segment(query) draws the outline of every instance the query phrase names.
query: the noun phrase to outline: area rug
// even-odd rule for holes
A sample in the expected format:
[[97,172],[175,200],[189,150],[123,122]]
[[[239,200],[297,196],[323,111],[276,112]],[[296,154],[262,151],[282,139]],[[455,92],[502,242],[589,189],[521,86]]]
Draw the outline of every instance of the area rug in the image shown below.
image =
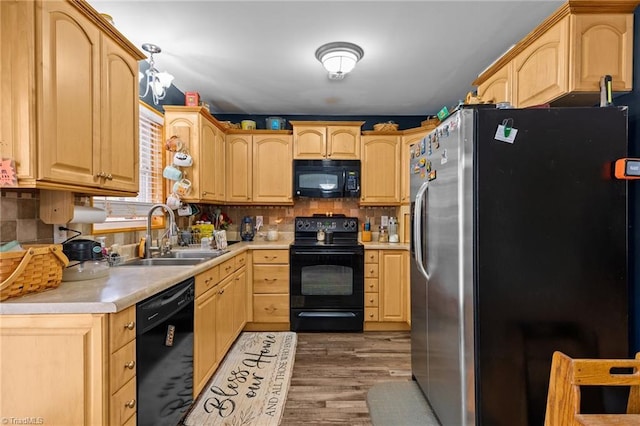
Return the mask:
[[239,337],[212,378],[194,404],[183,425],[190,426],[211,426],[215,425],[236,426],[275,426],[279,424],[285,404],[294,362],[297,338],[294,332],[244,332]]
[[369,390],[367,396],[367,403],[371,419],[373,426],[440,426],[439,422],[417,384],[413,381],[391,381],[374,384]]

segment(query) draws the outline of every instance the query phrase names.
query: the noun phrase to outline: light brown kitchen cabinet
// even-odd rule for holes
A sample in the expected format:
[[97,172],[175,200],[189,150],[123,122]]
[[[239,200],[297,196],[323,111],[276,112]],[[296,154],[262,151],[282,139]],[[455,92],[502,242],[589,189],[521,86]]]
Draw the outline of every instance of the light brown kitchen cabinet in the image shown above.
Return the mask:
[[17,187],[71,190],[81,193],[103,195],[135,195],[138,190],[138,61],[145,56],[84,1],[69,1],[0,1],[0,38],[2,42],[2,62],[9,65],[0,67],[0,96],[3,100],[0,122],[1,156],[15,160],[18,177]]
[[408,322],[408,315],[407,297],[409,284],[408,267],[408,252],[401,250],[380,250],[380,265],[379,272],[380,276],[379,285],[379,293],[380,297],[379,308],[379,313],[380,321],[389,322]]
[[483,101],[493,103],[508,102],[513,104],[512,91],[513,75],[513,63],[509,62],[484,81],[477,89],[478,96],[482,98]]
[[361,128],[364,122],[332,122],[310,121],[290,121],[293,129],[293,159],[360,159],[361,139]]
[[253,317],[250,329],[257,330],[285,329],[289,328],[289,251],[281,249],[274,250],[262,249],[252,251],[253,264],[252,268],[253,282]]
[[400,172],[401,162],[401,135],[398,131],[391,134],[380,134],[376,132],[364,132],[362,139],[362,149],[361,172],[362,180],[360,205],[399,205],[401,198]]
[[634,0],[622,2],[584,2],[569,0],[487,69],[472,83],[478,87],[478,94],[484,99],[495,95],[498,102],[503,98],[519,108],[550,102],[553,106],[591,106],[599,102],[600,80],[604,75],[612,75],[612,89],[615,93],[632,91],[633,32],[633,11],[640,2]]
[[195,276],[195,296],[196,296],[194,308],[194,353],[193,394],[194,398],[200,393],[215,370],[218,364],[216,348],[216,291],[214,288],[219,284],[219,267],[217,266]]
[[293,204],[292,191],[292,150],[291,135],[284,133],[268,134],[275,132],[256,131],[262,133],[250,134],[243,134],[231,133],[226,135],[227,151],[227,164],[229,172],[227,178],[227,202],[245,204]]
[[124,310],[108,316],[109,326],[109,350],[110,354],[109,367],[109,389],[110,393],[109,416],[111,425],[124,425],[128,422],[135,421],[137,408],[136,383],[136,322],[136,314],[135,305]]
[[219,360],[223,358],[236,336],[234,334],[234,302],[233,289],[234,280],[232,275],[221,282],[214,291],[216,292],[215,300],[216,310],[215,316],[216,342],[216,358]]
[[401,204],[405,205],[410,203],[410,178],[411,172],[410,168],[411,150],[411,146],[419,143],[436,126],[428,127],[422,127],[405,131],[402,136],[400,173],[401,189]]
[[365,254],[364,276],[365,292],[365,331],[384,330],[409,330],[410,313],[409,278],[409,259],[408,252],[404,250],[382,250],[366,249]]
[[45,424],[74,425],[86,424],[97,425],[106,424],[119,426],[136,422],[136,338],[135,305],[115,314],[54,314],[32,315],[3,315],[0,324],[0,373],[2,380],[0,387],[0,414],[2,418],[41,418]]
[[[219,124],[204,107],[165,106],[165,133],[167,137],[176,136],[182,140],[184,148],[193,158],[193,165],[189,167],[180,167],[184,174],[193,184],[189,194],[181,198],[187,202],[223,202],[225,198],[225,164],[225,135]],[[174,152],[166,151],[166,164],[172,164]],[[167,185],[167,193],[171,193],[174,181],[165,180]]]

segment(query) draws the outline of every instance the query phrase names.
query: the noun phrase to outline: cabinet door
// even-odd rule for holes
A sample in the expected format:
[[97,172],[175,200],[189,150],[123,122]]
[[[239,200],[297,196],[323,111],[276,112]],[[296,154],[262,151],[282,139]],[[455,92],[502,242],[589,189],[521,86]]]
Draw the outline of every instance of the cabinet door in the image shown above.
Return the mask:
[[91,22],[67,2],[40,2],[42,8],[41,19],[42,29],[41,64],[38,68],[38,115],[43,118],[38,133],[38,157],[39,177],[44,180],[91,186],[100,186],[102,179],[97,175],[100,171],[100,79],[100,32]]
[[327,126],[327,157],[331,159],[360,159],[361,129],[359,126]]
[[362,178],[361,205],[400,205],[400,136],[368,135],[362,137]]
[[515,57],[513,69],[514,76],[513,97],[515,106],[519,108],[535,105],[552,101],[568,90],[569,26],[569,17],[565,17]]
[[226,200],[230,202],[247,203],[251,201],[252,183],[252,135],[246,135],[232,134],[227,136],[227,165]]
[[291,136],[285,135],[272,136],[254,135],[253,140],[253,202],[268,203],[292,203],[292,161]]
[[215,187],[215,194],[214,201],[225,202],[226,169],[225,144],[225,135],[223,131],[216,128],[215,140],[213,158],[213,164]]
[[409,204],[410,200],[410,149],[411,145],[418,143],[428,134],[429,130],[425,130],[418,133],[404,135],[402,136],[401,157],[400,171],[401,191],[401,204]]
[[108,388],[105,382],[107,376],[106,321],[104,315],[60,315],[2,315],[0,333],[0,375],[2,379],[0,385],[0,410],[3,419],[42,418],[46,424],[65,425],[95,425],[108,424],[105,394]]
[[247,278],[246,267],[236,272],[233,279],[233,310],[234,328],[233,340],[241,332],[247,321],[247,300],[248,296],[247,289]]
[[501,102],[508,102],[512,103],[512,90],[511,86],[512,78],[512,71],[513,63],[509,62],[479,86],[477,90],[479,96],[486,102],[498,103]]
[[216,357],[219,362],[226,353],[235,337],[234,320],[234,307],[233,292],[234,276],[231,276],[221,283],[214,291],[217,291],[216,298],[215,328],[216,338]]
[[[217,128],[207,120],[201,117],[201,122],[199,140],[200,149],[198,155],[194,161],[198,163],[190,167],[199,172],[195,178],[198,185],[197,196],[204,201],[215,201],[217,193],[216,170],[215,171],[216,161],[216,148]],[[186,168],[187,174],[191,168]]]
[[102,78],[104,82],[102,86],[101,147],[101,160],[98,174],[102,173],[102,180],[104,188],[133,192],[139,192],[139,118],[138,93],[138,63],[119,45],[107,37],[103,37]]
[[[217,289],[211,289],[196,299],[194,315],[194,363],[193,382],[194,386],[193,391],[194,398],[197,396],[206,384],[217,364],[216,341],[216,301]],[[196,282],[200,279],[204,279],[201,275],[196,276]]]
[[35,85],[35,67],[33,59],[33,47],[35,43],[34,21],[35,17],[35,4],[31,2],[13,1],[0,1],[0,73],[0,138],[0,157],[4,159],[10,158],[15,160],[15,165],[18,179],[22,181],[29,180],[32,187],[37,175],[35,156],[36,152],[36,138],[35,128],[30,124],[35,122],[35,111],[32,107],[34,99],[33,89]]
[[293,159],[321,159],[326,157],[327,145],[327,129],[323,126],[294,126],[293,131]]
[[573,48],[572,48],[570,84],[572,90],[583,91],[600,92],[600,78],[605,75],[612,75],[612,91],[628,91],[632,90],[633,28],[633,14],[586,14],[572,16],[572,32]]
[[407,321],[408,257],[407,251],[393,250],[387,251],[381,251],[380,264],[380,279],[379,286],[380,296],[379,301],[380,321],[399,322],[405,322]]

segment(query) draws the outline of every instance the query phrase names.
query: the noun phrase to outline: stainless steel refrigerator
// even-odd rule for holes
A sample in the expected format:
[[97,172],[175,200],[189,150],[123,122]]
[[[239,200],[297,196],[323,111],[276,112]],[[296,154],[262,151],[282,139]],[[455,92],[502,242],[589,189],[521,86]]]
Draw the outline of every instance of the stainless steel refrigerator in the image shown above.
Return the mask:
[[[628,316],[627,183],[612,177],[612,163],[627,155],[627,109],[623,107],[597,108],[501,109],[479,108],[459,109],[420,142],[411,147],[411,248],[412,374],[443,425],[534,426],[543,425],[552,353],[557,349],[573,357],[618,358],[628,357]],[[596,412],[617,412],[624,404],[624,391],[598,388],[583,396],[585,406]]]

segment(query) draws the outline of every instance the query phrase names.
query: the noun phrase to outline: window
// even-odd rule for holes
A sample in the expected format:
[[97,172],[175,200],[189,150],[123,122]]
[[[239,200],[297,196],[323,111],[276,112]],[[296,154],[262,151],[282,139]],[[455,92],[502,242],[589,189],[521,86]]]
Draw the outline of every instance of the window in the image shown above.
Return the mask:
[[148,211],[153,204],[163,202],[162,180],[163,126],[163,116],[159,113],[140,101],[139,114],[139,141],[140,147],[139,162],[140,166],[139,187],[138,197],[93,197],[93,206],[103,208],[107,211],[107,220],[103,223],[93,224],[93,233],[116,232],[146,228],[146,219]]

